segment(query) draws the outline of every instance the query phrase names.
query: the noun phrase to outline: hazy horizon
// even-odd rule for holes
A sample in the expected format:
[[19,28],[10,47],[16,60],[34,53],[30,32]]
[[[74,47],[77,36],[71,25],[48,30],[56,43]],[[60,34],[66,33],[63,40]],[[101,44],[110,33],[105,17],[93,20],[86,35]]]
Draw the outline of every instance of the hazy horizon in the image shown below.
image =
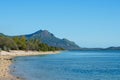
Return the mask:
[[7,35],[17,35],[28,34],[33,33],[41,29],[43,30],[47,30],[52,33],[57,37],[62,38],[66,38],[72,41],[73,41],[81,47],[90,47],[88,48],[95,47],[101,47],[120,46],[120,36],[119,38],[120,30],[120,1],[118,0],[58,0],[60,1],[52,0],[22,0],[18,1],[14,0],[3,0],[5,1],[0,1],[0,14],[1,12],[0,19],[0,33],[3,33]]

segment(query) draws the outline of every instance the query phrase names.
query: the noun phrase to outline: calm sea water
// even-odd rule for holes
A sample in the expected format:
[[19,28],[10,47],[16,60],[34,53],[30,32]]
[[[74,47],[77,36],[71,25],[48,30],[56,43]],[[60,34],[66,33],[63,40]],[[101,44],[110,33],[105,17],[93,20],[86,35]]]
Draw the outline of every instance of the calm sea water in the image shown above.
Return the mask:
[[11,73],[13,74],[20,77],[24,78],[26,80],[120,80],[120,51],[64,51],[66,52],[61,52],[61,54],[50,55],[38,56],[34,56],[20,57],[16,57],[14,63],[11,67],[14,72]]

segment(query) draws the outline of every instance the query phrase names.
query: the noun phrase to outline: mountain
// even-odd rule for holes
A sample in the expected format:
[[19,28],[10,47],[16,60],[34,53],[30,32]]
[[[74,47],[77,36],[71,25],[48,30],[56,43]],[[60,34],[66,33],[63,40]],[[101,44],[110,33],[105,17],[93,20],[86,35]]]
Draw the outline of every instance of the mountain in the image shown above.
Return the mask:
[[7,36],[2,33],[0,33],[0,36]]
[[[116,47],[112,46],[114,47],[102,48],[82,48],[80,47],[72,41],[70,41],[64,38],[62,39],[58,38],[55,36],[53,36],[55,35],[46,30],[40,30],[36,32],[31,34],[25,35],[21,35],[17,37],[25,36],[27,39],[37,39],[44,43],[48,44],[50,46],[60,47],[68,50],[120,50],[120,46]],[[14,36],[9,36],[2,33],[0,33],[0,36],[11,37],[16,37]]]
[[109,47],[107,48],[105,49],[107,50],[120,50],[120,47]]
[[101,48],[82,48],[78,50],[86,50],[84,51],[89,50],[93,50],[91,51],[96,50],[120,50],[120,46],[116,47],[112,46],[114,47]]
[[24,36],[28,39],[37,39],[44,43],[48,44],[49,46],[60,47],[65,49],[72,50],[80,49],[80,47],[76,44],[75,43],[64,38],[65,39],[56,38],[58,37],[54,36],[55,35],[46,30],[40,30],[36,32],[31,34],[25,35]]

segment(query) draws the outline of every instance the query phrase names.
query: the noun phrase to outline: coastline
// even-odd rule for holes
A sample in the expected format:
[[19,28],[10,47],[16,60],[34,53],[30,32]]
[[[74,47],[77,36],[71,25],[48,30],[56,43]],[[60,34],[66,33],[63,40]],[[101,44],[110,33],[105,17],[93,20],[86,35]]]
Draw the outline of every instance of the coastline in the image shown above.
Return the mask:
[[3,51],[0,52],[0,80],[22,80],[18,77],[16,77],[10,74],[10,70],[9,66],[12,64],[12,60],[14,57],[21,56],[28,56],[41,55],[54,54],[60,53],[60,51],[51,51],[45,52],[31,51],[25,51],[17,50],[13,50],[9,52]]

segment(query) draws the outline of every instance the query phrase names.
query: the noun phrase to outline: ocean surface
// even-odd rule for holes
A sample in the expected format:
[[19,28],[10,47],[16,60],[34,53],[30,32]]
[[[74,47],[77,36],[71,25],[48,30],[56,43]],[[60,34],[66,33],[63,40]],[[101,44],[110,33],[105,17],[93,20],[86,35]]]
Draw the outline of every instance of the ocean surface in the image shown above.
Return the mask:
[[11,70],[12,74],[22,78],[26,80],[120,80],[120,51],[113,51],[109,50],[107,51],[66,51],[59,53],[61,54],[57,54],[38,56],[32,56],[20,57],[16,57],[13,62],[13,65],[11,65]]

